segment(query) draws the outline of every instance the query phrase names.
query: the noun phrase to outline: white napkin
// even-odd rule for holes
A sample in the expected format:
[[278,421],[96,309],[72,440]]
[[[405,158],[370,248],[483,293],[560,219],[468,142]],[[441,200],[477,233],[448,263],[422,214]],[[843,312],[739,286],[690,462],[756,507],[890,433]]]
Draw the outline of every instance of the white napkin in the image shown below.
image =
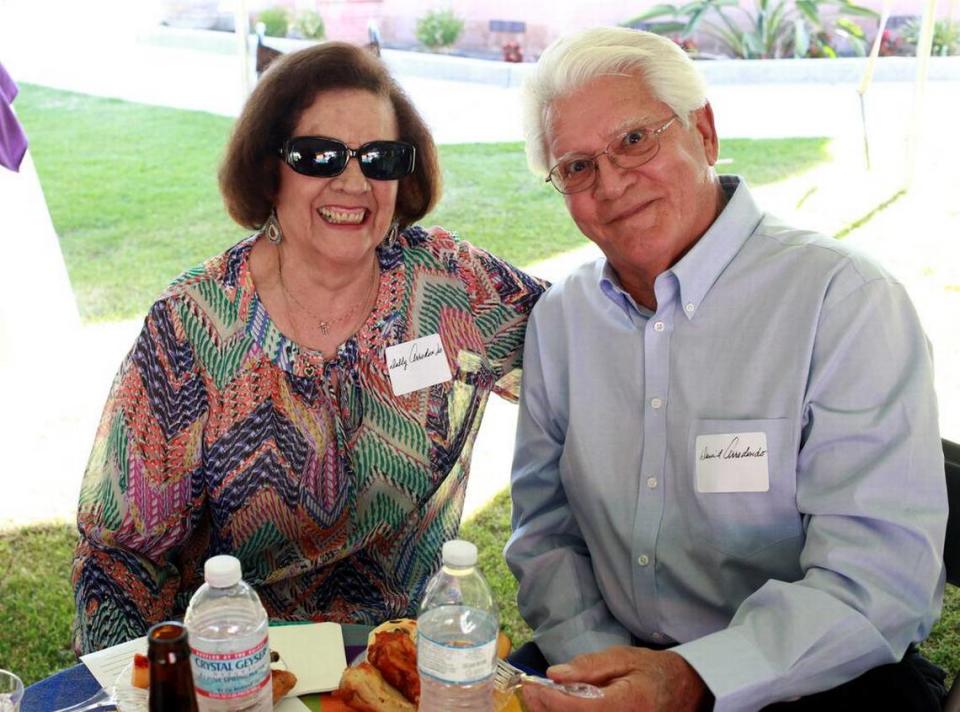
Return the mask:
[[324,622],[299,625],[270,626],[269,633],[271,651],[277,652],[288,670],[297,676],[297,683],[288,696],[296,696],[334,690],[339,686],[340,677],[347,666],[341,628],[337,623]]

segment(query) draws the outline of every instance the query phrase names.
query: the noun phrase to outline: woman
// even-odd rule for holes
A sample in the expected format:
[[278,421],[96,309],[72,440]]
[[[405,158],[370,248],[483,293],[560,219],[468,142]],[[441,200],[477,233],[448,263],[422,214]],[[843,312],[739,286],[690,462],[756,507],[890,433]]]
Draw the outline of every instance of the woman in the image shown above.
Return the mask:
[[436,149],[422,119],[378,59],[351,45],[328,43],[280,58],[266,73],[236,123],[219,176],[230,216],[258,233],[177,279],[153,307],[112,388],[82,487],[78,517],[81,536],[72,570],[77,609],[74,646],[83,653],[143,634],[150,623],[181,614],[201,580],[203,560],[219,552],[236,554],[271,617],[377,623],[394,616],[414,615],[423,587],[439,561],[439,547],[458,529],[473,441],[490,390],[515,394],[526,317],[545,285],[440,229],[424,230],[414,225],[433,205],[440,191]]

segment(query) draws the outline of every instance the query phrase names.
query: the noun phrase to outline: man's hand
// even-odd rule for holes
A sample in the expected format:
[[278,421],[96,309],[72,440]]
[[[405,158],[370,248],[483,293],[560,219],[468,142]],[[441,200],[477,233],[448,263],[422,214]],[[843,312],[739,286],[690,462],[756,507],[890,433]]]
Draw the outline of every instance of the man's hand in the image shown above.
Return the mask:
[[623,646],[614,646],[603,651],[578,656],[565,665],[553,666],[547,670],[548,676],[558,682],[587,682],[601,687],[605,693],[603,698],[591,700],[577,698],[534,684],[525,685],[522,689],[522,696],[528,712],[603,712],[613,710],[628,712],[693,712],[702,708],[709,698],[709,693],[703,681],[692,667],[680,656],[669,651],[659,651]]

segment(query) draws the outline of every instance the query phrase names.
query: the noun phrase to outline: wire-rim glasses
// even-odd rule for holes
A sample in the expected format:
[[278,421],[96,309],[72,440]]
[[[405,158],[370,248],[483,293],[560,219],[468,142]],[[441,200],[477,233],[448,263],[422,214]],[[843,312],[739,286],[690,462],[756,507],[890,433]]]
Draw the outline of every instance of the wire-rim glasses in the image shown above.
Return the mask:
[[673,115],[657,129],[642,127],[633,128],[621,134],[610,142],[603,150],[590,156],[574,155],[564,158],[552,167],[544,182],[550,182],[560,193],[569,194],[588,190],[595,184],[599,170],[599,156],[606,155],[612,163],[622,169],[636,168],[652,160],[659,152],[661,135],[677,120],[677,116]]

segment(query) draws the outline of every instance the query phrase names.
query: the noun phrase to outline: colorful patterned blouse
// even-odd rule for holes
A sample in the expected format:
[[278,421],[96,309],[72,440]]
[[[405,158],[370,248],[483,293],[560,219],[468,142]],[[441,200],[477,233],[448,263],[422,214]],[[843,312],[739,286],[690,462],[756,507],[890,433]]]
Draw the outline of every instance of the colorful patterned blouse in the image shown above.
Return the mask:
[[[254,236],[177,279],[151,309],[137,341],[116,375],[81,488],[78,521],[81,537],[72,569],[76,600],[75,649],[87,653],[143,634],[151,623],[181,615],[202,578],[203,561],[219,552],[237,555],[272,619],[328,620],[374,624],[392,617],[414,615],[426,581],[439,564],[440,545],[458,531],[473,444],[490,390],[516,398],[526,318],[546,284],[441,230],[412,227],[379,253],[382,276],[376,306],[365,324],[328,360],[297,345],[277,329],[258,298],[248,263]],[[439,332],[453,379],[401,396],[394,395],[385,360],[385,348]]]

